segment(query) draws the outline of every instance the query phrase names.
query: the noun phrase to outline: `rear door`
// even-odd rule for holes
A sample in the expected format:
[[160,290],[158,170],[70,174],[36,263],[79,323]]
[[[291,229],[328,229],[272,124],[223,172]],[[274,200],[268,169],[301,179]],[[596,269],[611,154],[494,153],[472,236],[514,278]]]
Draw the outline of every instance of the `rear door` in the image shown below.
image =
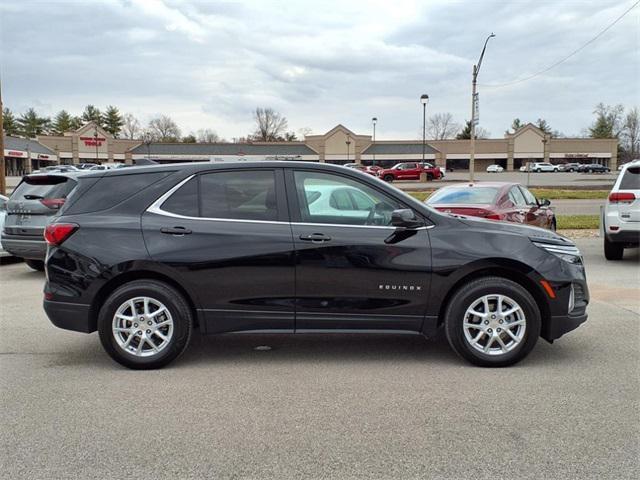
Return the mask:
[[[390,225],[391,211],[406,207],[397,200],[359,180],[333,172],[322,172],[300,169],[286,171],[288,197],[291,208],[293,237],[296,251],[296,330],[381,330],[420,331],[428,302],[431,273],[431,253],[427,226],[414,230],[400,232]],[[315,204],[322,201],[316,193],[329,191],[349,191],[356,209],[330,210],[317,208]]]
[[5,221],[5,234],[26,239],[42,240],[45,226],[64,204],[68,196],[78,183],[68,176],[50,174],[48,175],[36,175],[25,177],[12,194],[7,204],[7,213]]
[[142,226],[146,245],[152,259],[171,269],[182,284],[198,298],[205,331],[209,333],[240,331],[277,330],[292,332],[294,327],[294,274],[292,234],[288,216],[282,170],[270,168],[214,170],[195,175],[183,181],[154,203],[143,215]]

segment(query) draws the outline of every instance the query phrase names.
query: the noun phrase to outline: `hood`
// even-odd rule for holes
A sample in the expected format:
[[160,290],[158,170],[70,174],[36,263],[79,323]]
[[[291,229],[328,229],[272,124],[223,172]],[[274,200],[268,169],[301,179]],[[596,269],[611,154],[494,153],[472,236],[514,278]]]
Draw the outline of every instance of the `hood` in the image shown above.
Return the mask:
[[569,245],[573,246],[574,242],[567,238],[557,233],[550,230],[537,227],[508,222],[489,220],[478,217],[454,216],[461,222],[470,227],[475,228],[525,236],[531,239],[546,243],[551,243],[561,245]]

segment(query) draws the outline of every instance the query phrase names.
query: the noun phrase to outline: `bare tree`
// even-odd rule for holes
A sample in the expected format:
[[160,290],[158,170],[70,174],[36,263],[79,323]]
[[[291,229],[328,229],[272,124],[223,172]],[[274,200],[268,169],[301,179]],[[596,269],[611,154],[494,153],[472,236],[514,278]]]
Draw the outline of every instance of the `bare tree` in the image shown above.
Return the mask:
[[201,129],[197,131],[196,137],[198,143],[217,143],[223,141],[220,137],[214,130],[208,129]]
[[303,139],[307,136],[312,134],[312,129],[309,127],[303,127],[297,130],[297,131],[299,138]]
[[628,111],[624,119],[622,130],[622,137],[625,143],[624,147],[629,156],[629,160],[637,158],[640,151],[640,111],[638,107],[634,107]]
[[123,116],[123,124],[121,130],[121,134],[122,138],[127,139],[138,139],[142,133],[140,122],[132,115],[132,114],[128,113]]
[[426,131],[427,138],[433,140],[441,140],[453,138],[458,134],[461,129],[460,125],[454,122],[452,113],[446,112],[444,113],[438,113],[432,116],[427,120]]
[[253,140],[260,141],[270,142],[282,140],[288,127],[287,119],[271,108],[267,108],[257,107],[254,113],[254,119],[256,123],[256,129],[253,135]]
[[149,122],[148,128],[152,133],[156,140],[160,142],[178,142],[181,136],[181,132],[177,124],[169,117],[165,115],[159,115],[159,116],[152,118]]

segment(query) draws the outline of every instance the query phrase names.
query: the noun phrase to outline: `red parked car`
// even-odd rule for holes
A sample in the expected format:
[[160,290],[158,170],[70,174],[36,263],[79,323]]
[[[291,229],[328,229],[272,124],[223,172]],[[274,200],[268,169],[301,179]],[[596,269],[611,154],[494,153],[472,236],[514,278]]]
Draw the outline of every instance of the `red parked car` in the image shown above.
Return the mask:
[[554,213],[550,207],[550,200],[542,199],[538,200],[527,188],[516,183],[492,182],[479,182],[474,184],[449,186],[439,189],[426,199],[425,203],[442,212],[469,216],[482,217],[487,219],[507,221],[556,230],[556,221]]
[[440,179],[442,175],[440,169],[428,163],[414,162],[408,162],[404,163],[399,163],[389,169],[382,169],[377,172],[378,177],[388,182],[396,180],[419,180],[422,172],[426,173],[427,179],[428,181]]

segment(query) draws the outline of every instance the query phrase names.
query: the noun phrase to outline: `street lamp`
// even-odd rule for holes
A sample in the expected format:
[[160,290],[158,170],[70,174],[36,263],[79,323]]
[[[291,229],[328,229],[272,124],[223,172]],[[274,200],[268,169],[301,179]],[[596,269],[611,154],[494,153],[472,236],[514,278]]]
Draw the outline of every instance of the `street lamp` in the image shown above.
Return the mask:
[[423,107],[423,117],[422,140],[422,163],[426,162],[425,161],[426,134],[426,106],[429,100],[428,94],[421,94],[420,101]]
[[351,136],[347,135],[347,139],[345,143],[346,143],[347,149],[347,163],[349,163],[350,147],[351,142],[350,137]]
[[96,154],[96,163],[99,163],[98,156],[98,135],[97,124],[94,128],[94,139]]
[[375,166],[375,147],[376,131],[377,117],[373,117],[372,119],[373,129],[373,148],[374,146],[373,153],[373,158],[372,165]]
[[475,159],[475,128],[477,119],[476,118],[476,96],[477,78],[489,39],[495,37],[495,33],[492,33],[486,38],[478,63],[473,66],[472,83],[472,109],[470,134],[471,138],[470,147],[469,179],[472,183],[474,179]]

